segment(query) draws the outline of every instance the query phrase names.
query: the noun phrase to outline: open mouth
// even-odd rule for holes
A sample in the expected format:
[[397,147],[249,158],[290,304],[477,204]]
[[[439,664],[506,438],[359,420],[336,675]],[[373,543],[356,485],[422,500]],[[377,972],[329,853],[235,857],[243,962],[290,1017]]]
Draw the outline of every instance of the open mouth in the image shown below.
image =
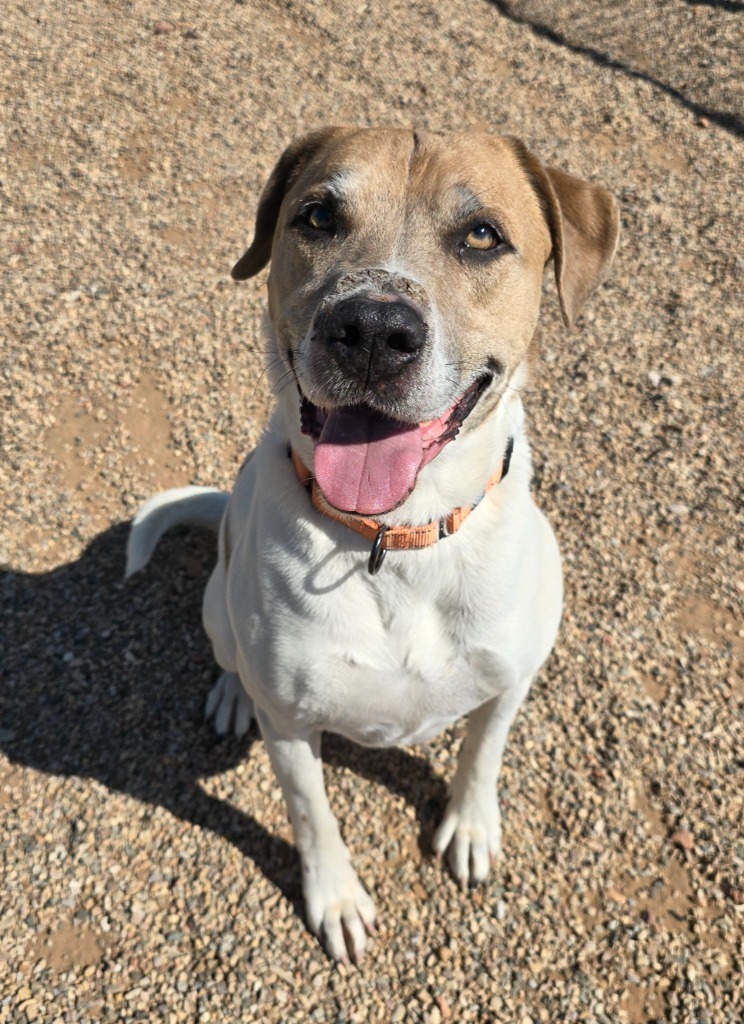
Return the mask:
[[414,489],[419,471],[436,457],[448,443],[454,439],[493,378],[491,374],[485,374],[473,383],[441,416],[421,424],[412,424],[398,421],[364,405],[342,407],[324,411],[303,396],[301,403],[301,430],[315,441],[314,468],[316,480],[327,501],[338,510],[365,515],[375,515],[390,511],[402,503]]

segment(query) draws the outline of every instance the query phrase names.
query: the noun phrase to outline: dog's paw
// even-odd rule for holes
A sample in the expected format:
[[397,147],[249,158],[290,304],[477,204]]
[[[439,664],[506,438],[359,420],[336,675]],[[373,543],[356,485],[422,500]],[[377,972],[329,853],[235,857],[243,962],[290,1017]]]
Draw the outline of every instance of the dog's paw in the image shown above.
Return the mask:
[[481,793],[462,798],[454,796],[449,801],[442,821],[434,834],[432,844],[437,860],[446,852],[451,869],[461,888],[466,889],[468,885],[484,882],[489,873],[491,861],[499,855],[501,846],[500,812],[497,798],[495,793]]
[[253,702],[245,691],[237,673],[223,672],[209,694],[205,705],[205,717],[208,719],[214,716],[215,731],[221,736],[226,735],[232,727],[236,737],[241,738],[247,733],[254,715]]
[[330,858],[314,859],[314,863],[303,861],[303,886],[308,922],[311,929],[320,939],[329,955],[337,961],[360,963],[367,945],[367,936],[375,933],[375,911],[373,902],[359,880],[354,870],[346,858],[345,848],[342,855]]

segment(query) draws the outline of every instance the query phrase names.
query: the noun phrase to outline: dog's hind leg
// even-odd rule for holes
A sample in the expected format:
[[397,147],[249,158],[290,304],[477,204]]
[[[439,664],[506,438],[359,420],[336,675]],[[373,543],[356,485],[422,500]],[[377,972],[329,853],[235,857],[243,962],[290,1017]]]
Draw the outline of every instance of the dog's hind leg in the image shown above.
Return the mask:
[[453,874],[461,886],[484,881],[488,875],[491,860],[499,854],[501,846],[501,827],[497,788],[505,744],[510,726],[533,681],[531,677],[518,684],[512,685],[499,696],[484,704],[469,716],[468,730],[460,755],[456,772],[450,788],[450,798],[442,821],[435,833],[431,843],[438,859],[446,852]]
[[205,708],[205,715],[207,719],[214,717],[215,730],[222,737],[232,730],[239,739],[248,732],[254,716],[253,702],[244,689],[237,673],[224,671],[208,695]]
[[206,719],[213,718],[217,735],[225,735],[232,730],[238,739],[247,733],[254,715],[253,702],[244,689],[237,672],[237,650],[226,601],[227,581],[227,563],[225,533],[226,516],[221,523],[218,547],[218,559],[205,590],[202,609],[202,619],[205,630],[211,641],[215,659],[223,671],[208,695],[205,707]]

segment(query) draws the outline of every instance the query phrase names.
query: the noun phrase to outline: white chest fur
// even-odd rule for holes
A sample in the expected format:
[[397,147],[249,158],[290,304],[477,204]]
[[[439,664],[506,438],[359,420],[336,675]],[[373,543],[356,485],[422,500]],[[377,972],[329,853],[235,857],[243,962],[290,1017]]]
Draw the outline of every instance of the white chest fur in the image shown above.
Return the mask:
[[[252,501],[241,509],[240,534],[224,586],[235,639],[237,668],[250,695],[275,718],[301,730],[326,729],[370,746],[419,742],[429,738],[509,685],[534,673],[551,647],[560,611],[560,564],[552,532],[530,499],[524,480],[515,472],[479,506],[457,534],[424,551],[390,552],[378,576],[367,574],[367,544],[345,527],[308,513],[308,495],[289,485],[278,508]],[[246,494],[260,491],[254,480]]]

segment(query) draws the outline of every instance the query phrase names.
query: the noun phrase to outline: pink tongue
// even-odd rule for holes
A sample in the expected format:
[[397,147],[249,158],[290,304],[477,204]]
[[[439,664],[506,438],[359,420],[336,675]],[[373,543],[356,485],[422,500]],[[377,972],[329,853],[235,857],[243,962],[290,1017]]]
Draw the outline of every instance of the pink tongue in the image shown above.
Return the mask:
[[425,459],[422,434],[419,426],[400,423],[363,408],[348,407],[330,411],[314,453],[314,470],[317,481],[327,501],[339,510],[371,515],[386,512],[401,503],[414,488],[418,471]]

